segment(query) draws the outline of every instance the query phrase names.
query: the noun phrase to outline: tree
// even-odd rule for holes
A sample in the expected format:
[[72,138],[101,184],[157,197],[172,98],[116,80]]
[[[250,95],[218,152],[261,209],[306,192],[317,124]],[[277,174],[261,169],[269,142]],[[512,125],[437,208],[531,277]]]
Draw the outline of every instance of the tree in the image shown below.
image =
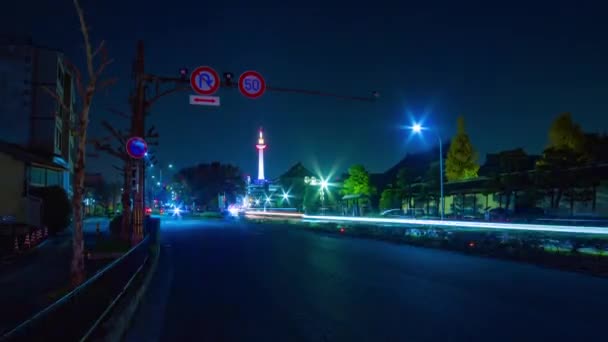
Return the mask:
[[538,187],[544,189],[551,199],[551,208],[558,209],[562,198],[565,194],[571,199],[571,212],[573,209],[573,204],[576,197],[574,189],[582,180],[576,178],[574,169],[583,166],[589,161],[590,155],[585,150],[585,137],[579,125],[572,121],[571,113],[563,113],[558,116],[551,125],[549,132],[549,146],[543,151],[543,155],[536,165],[536,175],[535,182]]
[[406,168],[402,168],[398,170],[396,178],[396,188],[399,192],[400,198],[402,201],[405,200],[408,208],[412,206],[413,195],[412,182],[412,178],[410,174]]
[[53,234],[63,231],[70,223],[70,216],[72,212],[70,201],[67,194],[63,188],[58,186],[49,186],[51,187],[33,188],[31,190],[32,194],[42,199],[43,201],[43,209],[42,222],[49,230]]
[[186,168],[179,171],[175,176],[175,180],[185,188],[186,196],[196,200],[199,204],[206,205],[216,206],[218,194],[225,194],[229,202],[236,202],[236,196],[245,193],[245,182],[239,168],[229,164],[221,164],[217,161],[210,164],[200,164],[194,167]]
[[446,161],[446,165],[445,171],[448,181],[453,181],[469,179],[477,177],[477,173],[479,169],[479,165],[477,161],[477,155],[471,143],[468,135],[465,130],[464,118],[462,116],[458,118],[457,125],[458,125],[457,132],[451,142]]
[[549,147],[552,147],[556,149],[564,149],[582,153],[585,146],[585,136],[580,126],[572,120],[571,113],[561,113],[553,122],[549,131]]
[[371,196],[376,192],[374,187],[370,183],[369,173],[365,169],[362,165],[354,165],[349,168],[348,172],[349,176],[344,182],[343,187],[341,193],[345,195],[360,195]]
[[[527,178],[528,180],[527,172],[529,167],[528,162],[528,156],[522,148],[518,148],[518,149],[500,152],[498,156],[498,164],[499,162],[497,173],[493,176],[495,177],[497,186],[500,192],[501,196],[505,196],[505,208],[509,208],[511,203],[511,198],[515,196],[516,198],[519,189],[527,188]],[[528,197],[528,199],[532,199],[532,197]],[[502,204],[502,197],[501,199],[501,206]]]
[[[93,51],[89,37],[89,32],[79,0],[73,0],[80,24],[80,29],[83,36],[85,54],[86,74],[87,80],[83,79],[80,70],[73,64],[66,61],[68,68],[74,75],[77,92],[81,101],[81,107],[76,116],[77,120],[76,127],[72,129],[72,134],[77,137],[76,150],[76,158],[74,168],[72,206],[73,210],[73,256],[71,264],[71,281],[74,286],[81,284],[85,278],[83,227],[83,201],[85,193],[84,187],[87,137],[87,133],[89,122],[89,114],[93,99],[96,92],[115,82],[115,79],[101,80],[101,76],[108,65],[112,63],[108,56],[104,41]],[[54,98],[63,110],[70,111],[69,105],[56,93],[45,87],[43,88]]]
[[401,192],[398,188],[394,188],[390,183],[387,188],[383,190],[380,197],[379,206],[381,210],[386,210],[390,209],[401,208]]

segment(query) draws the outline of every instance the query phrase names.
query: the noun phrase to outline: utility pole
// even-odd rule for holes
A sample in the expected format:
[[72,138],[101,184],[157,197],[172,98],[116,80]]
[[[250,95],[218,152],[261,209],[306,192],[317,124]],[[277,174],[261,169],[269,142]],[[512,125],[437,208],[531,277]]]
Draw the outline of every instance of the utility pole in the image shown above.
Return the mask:
[[[145,132],[145,81],[144,46],[143,41],[139,41],[137,45],[137,53],[135,62],[133,66],[135,85],[135,90],[131,104],[133,111],[131,129],[132,136],[144,138]],[[145,214],[144,201],[145,187],[145,166],[143,160],[131,159],[128,164],[130,164],[128,170],[134,170],[138,174],[136,188],[132,189],[133,193],[133,231],[131,237],[132,244],[136,244],[143,239],[143,221]]]

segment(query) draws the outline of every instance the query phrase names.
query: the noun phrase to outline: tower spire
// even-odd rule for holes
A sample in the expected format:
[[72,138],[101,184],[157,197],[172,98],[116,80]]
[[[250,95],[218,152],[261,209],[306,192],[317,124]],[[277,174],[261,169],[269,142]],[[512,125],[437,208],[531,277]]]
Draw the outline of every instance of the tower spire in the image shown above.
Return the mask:
[[265,179],[264,170],[264,149],[265,149],[267,145],[265,143],[263,135],[263,131],[262,127],[260,127],[259,132],[258,145],[257,143],[256,147],[258,150],[258,180],[263,180]]

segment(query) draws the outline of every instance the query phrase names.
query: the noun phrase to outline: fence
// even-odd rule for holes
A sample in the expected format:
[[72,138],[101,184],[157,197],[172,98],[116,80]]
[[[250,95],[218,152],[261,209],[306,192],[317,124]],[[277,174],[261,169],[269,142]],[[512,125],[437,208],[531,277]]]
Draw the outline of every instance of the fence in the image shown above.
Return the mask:
[[[37,341],[41,340],[56,341],[79,341],[87,334],[97,321],[123,290],[133,275],[146,261],[149,255],[150,248],[156,239],[158,229],[147,229],[151,232],[137,245],[68,294],[0,338],[1,341]],[[158,225],[147,222],[150,227]]]

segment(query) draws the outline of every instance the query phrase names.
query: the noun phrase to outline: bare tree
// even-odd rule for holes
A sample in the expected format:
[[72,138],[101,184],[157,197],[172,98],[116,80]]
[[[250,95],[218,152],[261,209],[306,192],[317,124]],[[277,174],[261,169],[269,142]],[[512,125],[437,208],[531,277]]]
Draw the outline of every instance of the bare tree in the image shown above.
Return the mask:
[[81,108],[78,112],[75,133],[77,140],[77,146],[76,159],[74,167],[72,207],[73,205],[73,223],[74,227],[73,238],[73,256],[71,264],[71,281],[73,285],[81,284],[85,279],[84,254],[83,227],[83,204],[86,154],[87,138],[87,132],[89,121],[89,113],[95,92],[111,84],[115,80],[99,80],[105,69],[113,61],[108,56],[103,40],[94,51],[91,46],[88,29],[79,0],[73,0],[74,5],[78,16],[83,37],[86,62],[86,84],[79,69],[72,64],[68,65],[75,76],[77,90],[80,98],[82,99]]

